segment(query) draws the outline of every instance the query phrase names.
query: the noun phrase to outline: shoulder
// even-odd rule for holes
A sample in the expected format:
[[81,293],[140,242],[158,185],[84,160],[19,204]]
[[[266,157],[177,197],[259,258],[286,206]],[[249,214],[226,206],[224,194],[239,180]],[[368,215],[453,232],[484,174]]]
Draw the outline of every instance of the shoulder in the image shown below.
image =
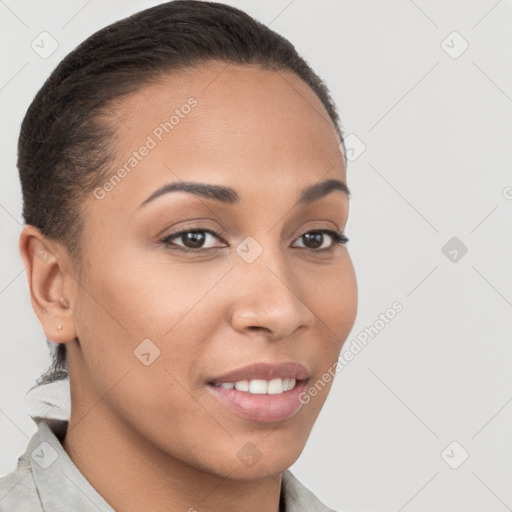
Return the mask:
[[282,477],[286,503],[286,512],[302,512],[306,510],[309,512],[337,512],[329,508],[318,499],[316,495],[302,484],[288,469],[284,472]]
[[0,479],[0,512],[44,512],[38,493],[35,481],[32,472],[30,464],[22,456],[18,461],[18,468]]

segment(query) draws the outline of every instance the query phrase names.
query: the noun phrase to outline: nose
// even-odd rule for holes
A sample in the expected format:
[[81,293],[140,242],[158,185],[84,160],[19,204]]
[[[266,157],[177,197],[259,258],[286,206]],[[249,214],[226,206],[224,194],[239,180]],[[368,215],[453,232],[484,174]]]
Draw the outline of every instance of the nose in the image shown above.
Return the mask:
[[302,296],[301,284],[280,267],[270,266],[262,261],[257,264],[245,265],[237,272],[238,276],[237,285],[238,291],[231,313],[231,322],[233,329],[245,335],[253,336],[263,334],[269,339],[276,340],[292,336],[311,328],[315,319],[315,315],[305,302],[306,298]]

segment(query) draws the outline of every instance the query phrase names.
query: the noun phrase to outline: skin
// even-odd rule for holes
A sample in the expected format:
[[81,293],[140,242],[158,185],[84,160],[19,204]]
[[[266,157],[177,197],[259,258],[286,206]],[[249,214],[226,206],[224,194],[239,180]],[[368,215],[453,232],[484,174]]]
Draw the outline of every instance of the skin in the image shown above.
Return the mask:
[[[25,226],[20,237],[20,251],[27,269],[32,304],[47,337],[56,343],[67,343],[72,405],[70,421],[63,447],[82,473],[115,510],[127,512],[144,510],[277,511],[282,472],[296,462],[330,390],[332,381],[293,416],[281,422],[266,424],[241,418],[219,403],[204,386],[208,379],[254,362],[302,362],[310,371],[312,384],[334,365],[354,323],[357,311],[357,284],[347,245],[335,245],[331,252],[309,247],[301,234],[318,228],[344,231],[349,215],[349,200],[338,190],[313,203],[293,207],[301,188],[331,178],[346,182],[346,172],[336,133],[324,107],[310,88],[292,73],[211,62],[150,84],[110,106],[115,115],[117,156],[111,167],[113,174],[159,125],[193,96],[199,104],[100,201],[91,194],[84,204],[84,253],[81,262],[74,262],[60,243],[44,238],[34,226]],[[168,193],[139,208],[140,204],[163,184],[178,181],[195,181],[233,187],[241,197],[240,204],[227,204],[181,191]],[[157,242],[165,236],[199,224],[204,229],[221,229],[221,239],[206,234],[203,255],[176,252]],[[263,253],[249,265],[234,249],[249,235],[263,248]],[[143,339],[151,339],[161,354],[147,367],[133,353]],[[262,455],[250,468],[242,463],[236,453],[250,441]],[[187,238],[174,238],[175,246],[186,246]],[[322,248],[333,242],[326,233]]]

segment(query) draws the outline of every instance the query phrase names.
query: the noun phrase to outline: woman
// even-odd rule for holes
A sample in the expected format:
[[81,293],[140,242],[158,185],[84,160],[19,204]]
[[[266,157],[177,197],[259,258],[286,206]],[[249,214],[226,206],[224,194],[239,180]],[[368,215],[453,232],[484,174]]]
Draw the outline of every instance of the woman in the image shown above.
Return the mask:
[[20,236],[20,251],[26,267],[33,308],[55,349],[52,369],[38,381],[38,385],[70,376],[71,410],[69,420],[34,416],[38,427],[15,471],[0,480],[0,511],[25,510],[138,511],[149,510],[330,511],[288,469],[300,455],[332,384],[338,355],[354,324],[357,311],[357,283],[344,232],[350,208],[343,140],[338,115],[324,83],[286,40],[238,9],[219,3],[179,0],[152,7],[111,25],[92,35],[62,61],[34,98],[21,127],[18,164],[23,192],[24,228]]

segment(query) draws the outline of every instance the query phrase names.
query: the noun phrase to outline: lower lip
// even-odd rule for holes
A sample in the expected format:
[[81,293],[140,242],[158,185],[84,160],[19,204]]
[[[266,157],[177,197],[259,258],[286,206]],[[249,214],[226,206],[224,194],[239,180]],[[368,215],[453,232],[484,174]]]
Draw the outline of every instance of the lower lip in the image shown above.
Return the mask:
[[306,388],[307,380],[301,380],[296,382],[295,388],[279,394],[255,394],[234,389],[226,389],[209,383],[207,386],[218,400],[236,414],[247,419],[263,423],[270,423],[287,419],[296,414],[301,408],[303,404],[299,401],[299,396]]

